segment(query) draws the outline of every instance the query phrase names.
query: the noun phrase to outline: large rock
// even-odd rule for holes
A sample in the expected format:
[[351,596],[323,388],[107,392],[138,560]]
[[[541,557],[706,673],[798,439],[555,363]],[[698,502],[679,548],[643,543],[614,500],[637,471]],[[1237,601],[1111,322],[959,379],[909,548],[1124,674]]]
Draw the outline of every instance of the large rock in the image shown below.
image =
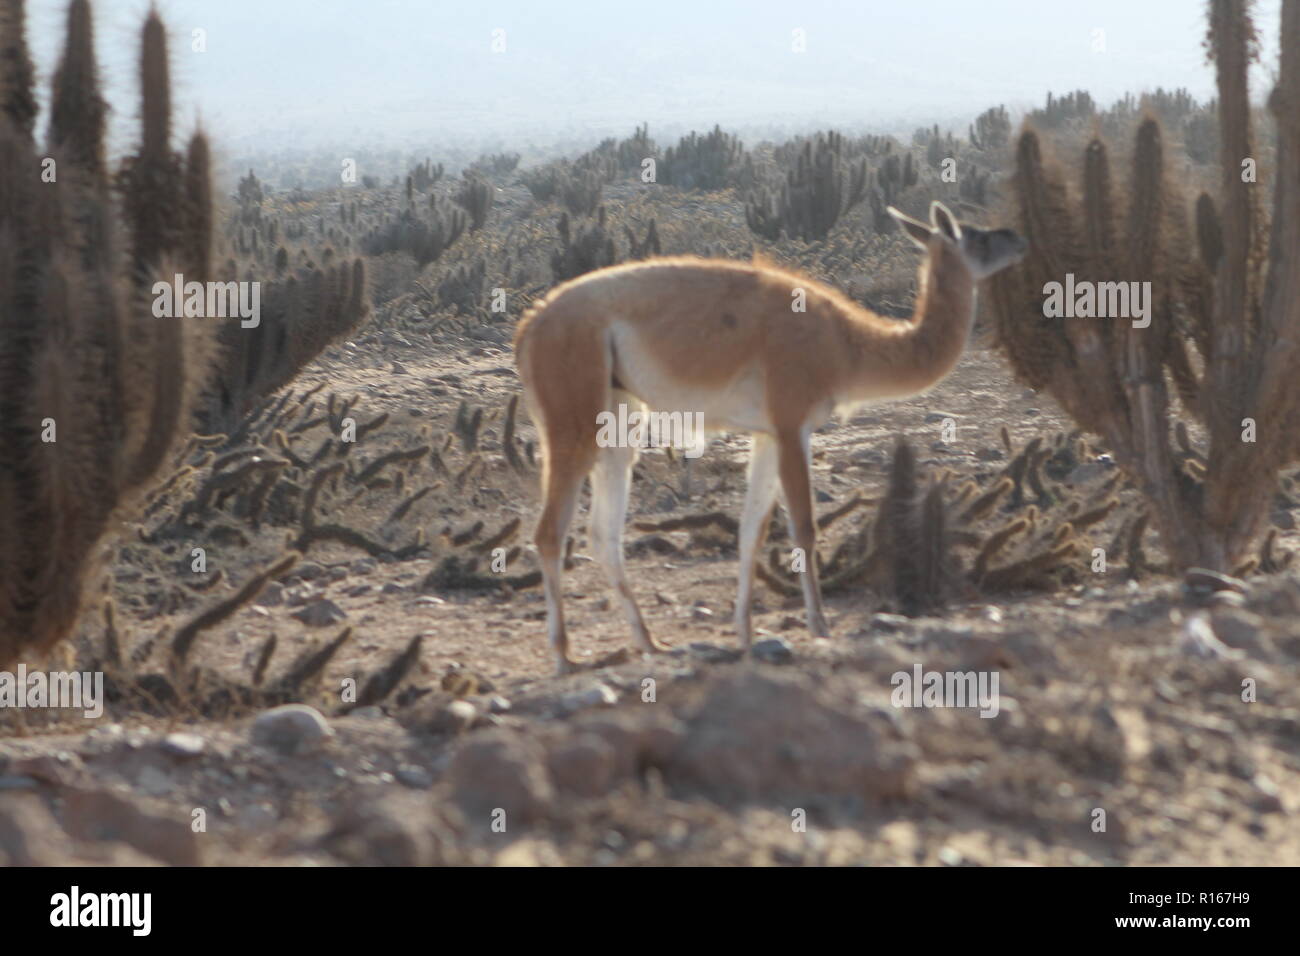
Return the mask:
[[561,698],[560,707],[564,712],[569,714],[600,707],[611,707],[618,703],[618,694],[614,689],[603,683],[597,683],[587,688],[567,693]]
[[76,839],[94,841],[120,841],[149,856],[168,864],[182,866],[195,866],[201,863],[197,836],[192,830],[188,819],[175,819],[150,812],[126,797],[106,790],[72,790],[65,796],[64,819],[68,830]]
[[906,796],[915,773],[915,749],[895,736],[885,721],[858,715],[824,702],[813,683],[799,674],[747,669],[716,679],[689,725],[688,735],[672,756],[670,770],[672,778],[694,784],[721,799],[801,800],[821,796],[849,796],[871,801]]
[[292,616],[310,627],[324,627],[333,625],[346,620],[347,615],[338,605],[326,598],[318,598],[297,611]]
[[612,782],[632,777],[651,767],[662,769],[668,765],[674,753],[685,737],[685,726],[675,719],[665,707],[654,705],[642,705],[637,707],[597,714],[575,721],[573,730],[581,734],[603,739],[612,749],[614,761]]
[[309,753],[317,751],[334,732],[326,720],[315,708],[300,704],[290,704],[266,710],[256,718],[251,729],[251,739],[254,744],[266,747],[287,756]]
[[60,865],[65,862],[61,847],[66,841],[65,835],[39,797],[29,793],[8,792],[0,795],[0,867],[11,866],[20,867]]
[[1217,610],[1212,616],[1211,624],[1214,634],[1227,646],[1247,651],[1260,656],[1271,656],[1273,649],[1269,640],[1263,631],[1264,621],[1260,616],[1244,610],[1236,609]]
[[436,843],[431,833],[433,821],[429,813],[414,812],[408,802],[390,797],[375,801],[368,801],[350,806],[341,813],[330,831],[321,839],[322,848],[350,865],[409,866],[431,865],[436,859]]
[[490,826],[495,810],[505,810],[507,830],[515,822],[523,823],[544,817],[551,803],[554,794],[546,770],[544,753],[536,740],[505,732],[495,732],[476,736],[459,749],[451,759],[445,777],[453,799],[470,823],[477,826]]
[[617,763],[617,755],[613,747],[604,738],[591,734],[581,734],[575,738],[561,743],[551,749],[548,755],[548,766],[553,780],[560,789],[584,797],[593,797],[606,793],[614,783]]

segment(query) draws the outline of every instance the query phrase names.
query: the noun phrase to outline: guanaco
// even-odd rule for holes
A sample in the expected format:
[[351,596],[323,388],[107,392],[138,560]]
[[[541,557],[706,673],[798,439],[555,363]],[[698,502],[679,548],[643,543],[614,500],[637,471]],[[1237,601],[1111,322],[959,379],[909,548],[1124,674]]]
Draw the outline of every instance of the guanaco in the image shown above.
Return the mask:
[[550,644],[560,673],[572,670],[563,610],[562,577],[566,537],[585,475],[591,477],[590,540],[642,650],[662,650],[649,633],[626,575],[622,538],[636,447],[599,447],[597,421],[620,406],[701,413],[708,431],[750,431],[752,450],[739,536],[739,585],[733,621],[745,648],[752,640],[751,605],[755,558],[761,548],[780,482],[793,541],[805,557],[801,582],[808,626],[814,635],[829,636],[819,585],[810,461],[810,436],[837,412],[863,403],[919,395],[947,376],[963,352],[974,320],[977,282],[1022,259],[1028,244],[1012,230],[963,227],[942,204],[934,202],[929,225],[889,208],[907,235],[925,252],[914,315],[909,321],[881,317],[828,286],[768,263],[682,257],[660,258],[603,268],[558,286],[521,318],[514,339],[516,361],[529,408],[540,433],[543,505],[535,536],[544,582]]

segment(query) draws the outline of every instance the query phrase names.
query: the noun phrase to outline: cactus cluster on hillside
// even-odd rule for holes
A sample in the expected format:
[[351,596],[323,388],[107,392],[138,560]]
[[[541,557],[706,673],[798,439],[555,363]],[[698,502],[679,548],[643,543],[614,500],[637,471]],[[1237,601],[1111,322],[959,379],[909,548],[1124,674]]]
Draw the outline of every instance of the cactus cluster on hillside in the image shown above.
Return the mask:
[[956,158],[959,151],[958,139],[950,132],[941,133],[937,123],[930,129],[918,129],[914,135],[914,144],[924,146],[926,162],[929,167],[936,169],[940,167],[945,159]]
[[868,156],[873,157],[880,155],[885,155],[892,152],[894,141],[890,136],[869,134],[858,139],[857,144],[858,148]]
[[476,174],[483,177],[501,179],[508,176],[516,170],[522,156],[518,153],[496,153],[494,154],[483,154],[466,168],[465,174]]
[[1045,129],[1058,128],[1071,121],[1091,118],[1097,111],[1095,101],[1086,90],[1076,90],[1062,96],[1056,96],[1049,91],[1047,95],[1046,105],[1042,108],[1031,111],[1028,118],[1034,126]]
[[[1130,186],[1122,196],[1112,181],[1108,145],[1095,137],[1085,150],[1081,199],[1073,199],[1060,168],[1044,158],[1040,136],[1030,127],[1019,137],[1014,181],[1016,225],[1030,242],[1025,263],[994,278],[993,297],[999,342],[1020,378],[1049,392],[1084,429],[1100,434],[1150,503],[1152,522],[1174,564],[1232,571],[1244,564],[1267,519],[1281,467],[1300,456],[1295,422],[1300,418],[1300,304],[1300,216],[1293,199],[1300,194],[1300,19],[1300,6],[1283,6],[1281,69],[1269,103],[1278,128],[1272,219],[1265,213],[1259,184],[1243,174],[1242,159],[1255,156],[1246,77],[1254,29],[1244,4],[1213,0],[1210,37],[1217,70],[1222,167],[1219,197],[1202,194],[1195,205],[1195,252],[1182,196],[1167,174],[1162,129],[1150,116],[1137,130]],[[1151,283],[1149,326],[1125,315],[1105,319],[1045,316],[1044,295],[1048,283],[1065,281],[1101,283]],[[1200,420],[1209,439],[1205,455],[1182,454],[1175,447],[1168,379],[1174,383],[1184,411]]]
[[559,187],[559,196],[564,206],[575,216],[589,216],[594,214],[602,199],[605,180],[604,176],[595,170],[578,168],[562,180]]
[[1166,127],[1175,127],[1200,108],[1197,101],[1185,87],[1169,90],[1160,87],[1142,95],[1142,106],[1154,113]]
[[1208,164],[1218,159],[1218,125],[1216,100],[1201,104],[1185,89],[1166,90],[1158,88],[1138,96],[1130,93],[1117,100],[1108,109],[1096,111],[1095,121],[1103,136],[1112,140],[1130,137],[1139,123],[1150,115],[1158,119],[1171,140],[1180,134],[1189,157],[1198,163]]
[[548,164],[520,172],[519,180],[528,190],[535,200],[539,202],[550,202],[556,199],[560,192],[561,186],[561,175],[557,164]]
[[421,267],[438,259],[464,232],[469,220],[467,213],[458,205],[445,202],[431,196],[428,212],[423,214],[408,209],[367,233],[361,245],[367,255],[376,256],[391,252],[405,252],[413,258],[417,266]]
[[470,174],[464,177],[461,185],[454,197],[456,203],[469,213],[470,232],[478,231],[485,223],[493,203],[494,189],[490,183],[478,176]]
[[[896,447],[889,486],[879,506],[863,566],[875,588],[890,597],[901,612],[914,615],[942,607],[947,601],[968,593],[995,594],[1013,590],[1048,589],[1080,581],[1087,564],[1080,560],[1091,544],[1081,534],[1106,519],[1119,503],[1110,494],[1120,476],[1104,480],[1100,489],[1090,489],[1095,501],[1078,496],[1067,498],[1063,489],[1048,492],[1040,468],[1053,452],[1070,450],[1060,435],[1055,447],[1041,448],[1041,439],[1035,439],[1013,457],[1004,473],[982,492],[971,481],[953,488],[946,474],[923,485],[911,446],[901,438]],[[1026,483],[1035,488],[1036,502],[1027,504],[1023,493]],[[1003,508],[1020,514],[1007,518],[996,515]],[[984,522],[994,522],[993,531],[981,530]],[[962,550],[972,553],[968,562],[962,558]],[[1009,454],[1014,452],[1004,432]]]
[[604,184],[611,183],[621,178],[637,176],[642,170],[644,161],[657,155],[654,141],[648,136],[648,127],[644,125],[637,127],[632,135],[621,140],[611,137],[604,139],[595,147],[572,161],[572,168],[575,172],[593,174]]
[[475,314],[482,309],[483,295],[487,270],[487,259],[481,256],[469,263],[463,263],[449,270],[438,283],[435,292],[438,305],[457,314]]
[[612,148],[616,154],[619,167],[624,173],[634,175],[641,171],[644,160],[656,156],[656,146],[654,140],[648,135],[648,123],[637,127],[632,135],[616,142]]
[[600,204],[606,179],[602,173],[589,169],[578,168],[575,164],[561,163],[550,164],[522,173],[520,179],[538,202],[560,201],[573,215],[592,215]]
[[595,220],[581,223],[575,232],[567,213],[562,214],[557,226],[562,246],[552,254],[551,264],[554,280],[558,283],[588,272],[615,264],[617,260],[617,253],[613,238],[606,229],[606,212],[602,205]]
[[[207,570],[190,581],[164,580],[159,601],[182,615],[180,622],[127,645],[117,631],[114,602],[104,602],[104,638],[91,652],[90,667],[105,670],[110,697],[158,714],[195,713],[222,716],[293,701],[307,701],[340,713],[388,698],[418,661],[419,637],[359,680],[357,700],[341,705],[320,695],[319,679],[326,666],[354,635],[349,627],[331,639],[307,646],[274,676],[269,665],[284,643],[272,634],[245,661],[246,676],[200,664],[204,642],[276,579],[291,580],[300,559],[329,548],[393,560],[434,559],[430,586],[525,589],[540,584],[540,572],[527,570],[528,558],[513,542],[522,526],[518,517],[504,519],[495,530],[481,522],[455,530],[446,517],[471,490],[487,483],[513,485],[535,469],[534,446],[515,437],[516,396],[493,409],[463,407],[439,431],[427,424],[415,434],[393,429],[388,412],[362,417],[358,396],[321,395],[322,385],[262,401],[220,448],[210,436],[192,437],[182,458],[186,465],[149,496],[126,560],[150,574],[197,544],[211,550],[232,539],[257,551],[274,548],[243,581],[230,581],[225,567]],[[509,574],[477,569],[492,560],[496,547],[504,551]],[[501,425],[500,437],[482,434],[492,423]],[[351,419],[356,429],[350,436],[344,426]]]
[[738,171],[744,166],[746,152],[739,138],[724,132],[716,124],[713,130],[703,135],[693,131],[680,139],[677,145],[666,150],[659,165],[658,182],[683,188],[704,191],[718,190],[733,184]]
[[219,330],[220,357],[211,391],[212,400],[200,417],[207,431],[227,431],[260,400],[288,384],[329,345],[358,326],[368,313],[365,264],[359,259],[331,265],[333,254],[324,256],[322,266],[308,265],[282,280],[262,283],[261,317],[258,326],[246,329],[238,322],[225,323]]
[[[567,214],[562,215],[557,225],[561,246],[551,255],[552,278],[558,283],[621,261],[612,232],[607,226],[606,210],[602,205],[594,219],[581,220],[575,230]],[[661,253],[656,223],[652,219],[648,224],[644,239],[639,239],[629,227],[625,227],[625,234],[628,241],[628,259],[640,259]]]
[[781,186],[762,187],[746,200],[746,219],[750,229],[758,235],[775,240],[781,233],[807,241],[824,239],[843,214],[864,199],[867,182],[867,163],[865,157],[853,162],[843,156],[844,144],[842,135],[832,132],[805,141],[793,167],[789,169]]
[[[949,473],[924,478],[910,442],[900,437],[896,443],[887,491],[876,503],[874,514],[843,538],[825,562],[818,557],[824,593],[868,588],[886,598],[894,609],[911,616],[933,611],[956,599],[1028,589],[1050,590],[1083,580],[1092,546],[1088,536],[1120,506],[1113,494],[1124,476],[1117,472],[1076,488],[1059,481],[1081,462],[1095,456],[1078,436],[1057,435],[1050,444],[1037,437],[1017,451],[1005,429],[1002,436],[1009,460],[1007,466],[982,488],[972,481],[957,483]],[[758,574],[776,592],[794,596],[800,592],[797,575],[786,569],[780,548],[773,548]],[[823,528],[849,513],[858,497],[818,521]]]
[[444,167],[443,163],[433,164],[431,158],[426,158],[423,163],[417,163],[411,170],[407,177],[408,189],[420,192],[426,192],[444,176]]
[[623,139],[607,138],[591,150],[570,161],[556,161],[522,172],[519,178],[538,202],[560,201],[574,216],[592,216],[602,201],[604,186],[620,178],[638,175],[645,160],[655,158],[656,148],[645,126],[639,126],[631,136]]
[[887,232],[894,228],[894,219],[887,213],[887,208],[898,204],[901,193],[917,183],[919,176],[919,171],[911,153],[904,153],[901,160],[899,154],[895,153],[887,156],[878,168],[874,176],[875,184],[868,192],[868,198],[871,206],[874,226],[877,232]]

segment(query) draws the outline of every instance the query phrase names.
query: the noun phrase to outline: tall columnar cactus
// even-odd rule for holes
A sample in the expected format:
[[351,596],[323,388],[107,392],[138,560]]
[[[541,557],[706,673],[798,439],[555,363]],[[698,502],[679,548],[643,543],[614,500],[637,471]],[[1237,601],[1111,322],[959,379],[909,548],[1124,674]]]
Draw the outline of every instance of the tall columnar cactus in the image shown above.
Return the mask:
[[619,167],[625,173],[639,174],[645,159],[655,156],[656,148],[654,141],[648,134],[648,123],[637,127],[633,135],[618,142],[616,147]]
[[24,0],[4,0],[0,5],[0,90],[5,98],[0,107],[16,127],[30,136],[33,132],[38,109],[34,91],[34,70],[25,42],[24,21]]
[[470,232],[478,231],[486,223],[487,217],[493,203],[494,193],[493,187],[481,177],[468,174],[463,180],[462,184],[455,197],[455,201],[470,214]]
[[972,163],[964,163],[959,169],[958,191],[961,199],[970,204],[977,206],[983,206],[987,204],[991,177],[989,171],[982,171]]
[[[1019,139],[1013,183],[1020,229],[1031,244],[1026,262],[992,280],[998,338],[1018,375],[1036,388],[1046,388],[1081,426],[1102,436],[1148,500],[1154,524],[1174,564],[1232,571],[1244,567],[1267,518],[1280,468],[1300,457],[1300,377],[1300,163],[1300,4],[1283,4],[1279,80],[1268,102],[1279,129],[1271,221],[1266,223],[1260,185],[1248,174],[1253,154],[1247,78],[1254,29],[1242,0],[1214,0],[1210,8],[1210,38],[1217,69],[1222,176],[1218,202],[1203,194],[1195,205],[1197,253],[1193,251],[1183,198],[1164,175],[1161,129],[1150,117],[1139,126],[1126,203],[1112,185],[1107,146],[1095,138],[1085,152],[1081,201],[1073,201],[1058,167],[1044,160],[1038,134],[1028,128]],[[1074,282],[1150,282],[1152,311],[1147,328],[1125,319],[1046,317],[1043,300],[1048,282],[1066,283],[1072,273]],[[1174,438],[1166,372],[1190,413],[1202,420],[1209,443],[1204,454]]]
[[0,94],[0,279],[0,665],[27,651],[42,651],[66,636],[76,620],[80,599],[99,545],[114,516],[159,474],[177,440],[188,433],[188,416],[210,364],[211,326],[200,319],[157,318],[150,307],[149,288],[161,271],[204,272],[211,228],[206,141],[196,135],[184,159],[168,151],[169,114],[165,34],[156,14],[146,19],[141,66],[145,136],[139,152],[130,158],[121,181],[125,228],[119,231],[103,145],[105,109],[99,87],[88,0],[75,0],[69,5],[66,46],[55,76],[46,148],[36,146],[30,62],[26,54],[22,0],[0,0],[2,67]]
[[557,226],[562,248],[553,252],[551,258],[552,273],[557,283],[569,280],[585,273],[618,263],[618,256],[613,237],[609,235],[605,208],[601,206],[594,221],[580,222],[575,233],[572,229],[568,213],[562,214]]
[[1011,124],[1004,105],[987,109],[979,115],[969,129],[969,140],[974,147],[981,150],[998,150],[1005,146],[1010,138]]
[[589,216],[595,214],[600,205],[606,180],[604,173],[591,168],[583,168],[575,165],[570,169],[562,168],[562,177],[559,188],[559,195],[566,208],[575,216]]

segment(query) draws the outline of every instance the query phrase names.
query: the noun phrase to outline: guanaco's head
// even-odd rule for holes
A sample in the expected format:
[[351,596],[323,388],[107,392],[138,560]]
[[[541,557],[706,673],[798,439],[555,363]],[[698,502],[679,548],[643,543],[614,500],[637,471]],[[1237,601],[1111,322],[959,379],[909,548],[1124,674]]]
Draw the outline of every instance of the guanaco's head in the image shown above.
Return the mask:
[[927,224],[914,219],[891,206],[888,210],[914,242],[929,253],[934,242],[947,243],[957,251],[977,282],[1021,260],[1028,247],[1028,242],[1011,229],[987,230],[968,225],[962,226],[942,203],[935,201],[931,203],[931,223]]

